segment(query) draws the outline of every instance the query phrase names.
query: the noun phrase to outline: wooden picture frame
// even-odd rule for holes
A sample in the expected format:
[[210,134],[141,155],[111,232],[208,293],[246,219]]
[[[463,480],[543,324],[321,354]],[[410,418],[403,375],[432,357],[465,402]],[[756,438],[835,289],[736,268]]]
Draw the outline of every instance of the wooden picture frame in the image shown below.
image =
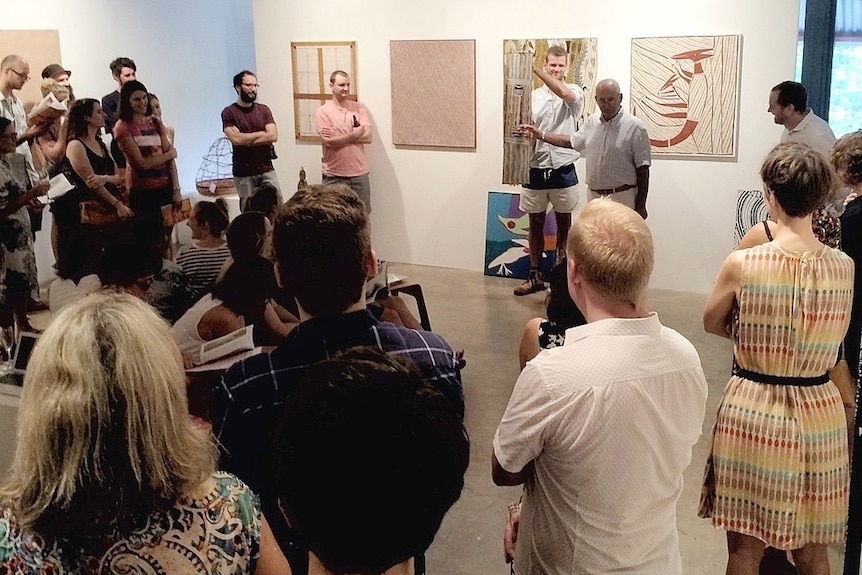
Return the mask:
[[320,141],[315,125],[315,116],[317,108],[331,98],[329,87],[329,76],[336,70],[343,70],[350,75],[352,92],[349,99],[356,101],[358,84],[357,69],[356,41],[333,41],[331,42],[291,42],[295,139],[303,141]]

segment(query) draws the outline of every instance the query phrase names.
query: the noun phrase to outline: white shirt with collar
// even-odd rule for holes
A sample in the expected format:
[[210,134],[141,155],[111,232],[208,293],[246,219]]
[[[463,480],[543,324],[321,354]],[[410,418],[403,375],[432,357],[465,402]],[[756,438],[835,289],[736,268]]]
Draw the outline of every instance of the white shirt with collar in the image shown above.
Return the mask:
[[637,183],[636,174],[637,168],[651,165],[651,151],[648,133],[643,121],[622,109],[610,120],[605,120],[600,112],[591,115],[577,133],[571,137],[572,147],[582,153],[586,158],[586,182],[591,189],[612,189]]
[[780,143],[793,142],[800,142],[808,145],[825,156],[828,161],[833,145],[837,141],[833,131],[829,126],[827,122],[818,116],[809,108],[801,121],[791,131],[785,127],[780,139]]
[[604,319],[567,330],[564,346],[543,351],[521,371],[493,441],[494,454],[504,470],[515,473],[534,461],[534,471],[525,484],[514,571],[520,575],[542,575],[627,573],[642,575],[680,575],[682,571],[676,520],[676,505],[683,488],[683,471],[691,461],[691,449],[699,438],[704,417],[707,385],[698,355],[692,344],[677,332],[662,325],[654,313],[643,319]]
[[[576,85],[566,83],[566,87],[575,94],[575,101],[571,106],[544,85],[532,91],[531,100],[533,125],[541,132],[574,135],[584,106],[584,94],[582,88]],[[530,168],[551,168],[555,169],[574,162],[579,157],[579,153],[572,149],[553,146],[540,140],[536,140],[534,152],[530,162]]]
[[[4,94],[0,93],[0,116],[11,120],[14,124],[16,133],[21,134],[27,130],[27,120],[25,111],[21,100],[13,93],[9,99]],[[34,183],[38,178],[34,166],[30,145],[25,141],[17,146],[16,151],[25,157],[29,177]]]

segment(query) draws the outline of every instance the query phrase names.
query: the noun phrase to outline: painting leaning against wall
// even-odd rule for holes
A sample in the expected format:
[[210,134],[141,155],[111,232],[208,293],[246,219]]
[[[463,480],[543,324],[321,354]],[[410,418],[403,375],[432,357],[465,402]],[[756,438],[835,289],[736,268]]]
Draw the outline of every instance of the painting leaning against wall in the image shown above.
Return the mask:
[[650,137],[652,153],[658,155],[735,157],[738,133],[739,86],[742,36],[738,35],[704,36],[638,38],[632,39],[631,86],[631,111],[645,123]]
[[[519,185],[528,181],[529,162],[533,152],[533,142],[521,136],[517,127],[523,123],[532,123],[531,96],[533,90],[541,87],[543,83],[533,72],[533,66],[542,67],[545,61],[545,54],[550,46],[556,45],[565,49],[568,55],[568,70],[564,81],[583,87],[587,93],[591,92],[596,80],[597,54],[597,40],[593,38],[575,39],[542,39],[504,40],[503,46],[504,70],[504,97],[503,142],[504,150],[502,184]],[[587,95],[582,117],[577,122],[593,113],[595,109],[595,99]]]

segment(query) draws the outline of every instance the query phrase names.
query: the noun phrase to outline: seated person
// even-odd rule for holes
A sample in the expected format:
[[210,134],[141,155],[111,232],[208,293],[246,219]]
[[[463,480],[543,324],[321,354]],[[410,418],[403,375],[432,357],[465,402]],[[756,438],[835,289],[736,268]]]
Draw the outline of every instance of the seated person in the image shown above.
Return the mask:
[[565,259],[552,269],[550,276],[550,291],[547,297],[546,306],[547,319],[537,317],[529,320],[525,326],[519,349],[519,360],[521,369],[542,350],[562,346],[565,341],[566,329],[586,324],[586,320],[580,310],[572,299],[568,289],[566,270],[566,261]]
[[203,343],[228,334],[248,325],[254,325],[254,340],[257,345],[269,345],[286,337],[290,330],[279,318],[273,307],[271,300],[277,286],[272,263],[259,256],[254,259],[235,262],[211,291],[205,295],[174,323],[172,331],[186,359],[193,365],[200,364],[200,348]]
[[435,384],[422,376],[416,365],[373,348],[358,347],[309,368],[298,383],[297,393],[286,402],[276,426],[275,447],[277,466],[275,489],[287,522],[308,542],[308,575],[357,573],[394,575],[414,573],[413,557],[422,555],[431,544],[447,511],[459,499],[469,458],[469,440],[456,409]]
[[[272,225],[263,212],[247,211],[234,218],[227,230],[227,244],[231,254],[223,266],[219,276],[219,280],[233,263],[264,257],[274,265],[274,259],[271,255],[271,241]],[[273,308],[281,321],[289,331],[299,323],[299,312],[293,297],[284,287],[278,286],[272,296]]]
[[14,462],[0,489],[0,573],[141,573],[164,574],[219,573],[238,575],[282,575],[290,572],[261,511],[258,497],[238,478],[217,470],[216,448],[211,434],[188,416],[186,381],[179,354],[164,322],[147,305],[126,294],[105,292],[90,295],[70,305],[53,321],[35,345],[24,381]]
[[161,262],[161,266],[153,276],[151,285],[146,294],[146,300],[168,323],[172,324],[187,311],[196,300],[192,295],[188,280],[180,266],[172,260],[164,257],[167,252],[166,246],[169,240],[168,236],[163,236],[154,248]]
[[263,213],[271,224],[272,224],[279,204],[278,199],[279,192],[276,187],[269,183],[265,182],[258,187],[254,195],[248,198],[246,206],[248,211],[254,211]]
[[153,281],[153,277],[161,268],[160,259],[149,252],[146,246],[139,244],[113,244],[105,248],[98,275],[102,289],[110,289],[130,294],[146,302],[146,295]]
[[174,259],[183,272],[189,283],[192,301],[196,301],[214,286],[220,271],[231,254],[223,236],[229,224],[227,204],[222,197],[213,202],[203,201],[194,205],[187,222],[192,234],[193,243],[181,247]]

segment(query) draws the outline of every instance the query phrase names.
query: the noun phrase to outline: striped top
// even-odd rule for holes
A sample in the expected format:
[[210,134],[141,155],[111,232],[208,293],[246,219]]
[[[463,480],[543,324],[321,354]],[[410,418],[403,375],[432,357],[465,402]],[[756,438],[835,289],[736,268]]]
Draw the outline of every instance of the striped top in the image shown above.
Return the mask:
[[193,301],[197,300],[205,293],[211,290],[224,263],[230,255],[229,247],[224,243],[218,247],[210,248],[201,247],[196,244],[190,244],[182,247],[175,257],[175,261],[179,266],[186,277]]
[[740,367],[763,374],[791,377],[811,377],[822,375],[835,364],[838,351],[849,322],[853,289],[854,263],[847,255],[836,249],[825,247],[815,252],[789,252],[771,242],[747,250],[743,261],[739,300],[739,319],[734,336],[736,357]]

